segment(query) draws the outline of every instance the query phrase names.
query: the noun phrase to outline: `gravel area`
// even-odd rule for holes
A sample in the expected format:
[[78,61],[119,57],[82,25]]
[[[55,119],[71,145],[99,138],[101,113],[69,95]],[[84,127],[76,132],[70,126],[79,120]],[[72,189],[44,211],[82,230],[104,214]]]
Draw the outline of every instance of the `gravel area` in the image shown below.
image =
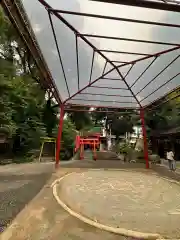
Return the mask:
[[69,206],[76,211],[98,222],[115,227],[120,227],[132,230],[144,232],[157,233],[167,237],[172,237],[176,238],[180,237],[180,228],[179,224],[180,210],[180,185],[161,178],[157,174],[152,171],[115,171],[111,170],[107,171],[100,170],[98,171],[90,170],[83,173],[74,173],[66,177],[59,185],[59,195],[66,203]]
[[[68,173],[76,171],[74,169],[61,168],[52,175],[51,179],[38,195],[38,196],[31,201],[28,205],[16,218],[11,226],[1,235],[0,239],[3,240],[61,240],[102,240],[141,240],[111,233],[91,226],[83,222],[72,216],[59,205],[55,199],[52,193],[52,188],[50,187],[53,181],[58,178],[63,176]],[[83,171],[83,169],[75,169],[79,172]]]

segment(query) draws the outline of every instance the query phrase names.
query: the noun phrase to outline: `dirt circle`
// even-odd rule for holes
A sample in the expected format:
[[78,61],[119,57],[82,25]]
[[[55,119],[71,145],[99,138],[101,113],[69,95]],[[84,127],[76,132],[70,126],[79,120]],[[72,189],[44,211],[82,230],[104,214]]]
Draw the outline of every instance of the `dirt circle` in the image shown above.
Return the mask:
[[180,227],[179,223],[180,213],[180,185],[159,177],[151,172],[147,173],[132,171],[112,171],[114,170],[105,171],[101,170],[97,171],[91,170],[81,173],[74,173],[64,178],[58,187],[58,193],[62,200],[73,210],[97,222],[110,226],[124,228],[136,231],[158,233],[166,237],[180,238]]

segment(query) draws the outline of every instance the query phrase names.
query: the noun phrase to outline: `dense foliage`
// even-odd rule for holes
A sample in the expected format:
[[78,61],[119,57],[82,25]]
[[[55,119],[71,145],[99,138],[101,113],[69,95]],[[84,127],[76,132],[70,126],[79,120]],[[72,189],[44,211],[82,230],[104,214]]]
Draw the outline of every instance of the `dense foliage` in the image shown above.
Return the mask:
[[177,90],[164,99],[157,102],[155,107],[153,111],[146,111],[146,113],[145,117],[147,126],[149,130],[149,131],[153,132],[154,131],[162,131],[173,128],[178,127],[180,124],[180,107],[179,103],[180,103],[179,91]]
[[[36,67],[29,53],[20,40],[18,35],[7,18],[0,8],[0,133],[4,133],[8,136],[11,147],[11,155],[20,158],[34,149],[40,149],[41,139],[46,136],[53,137],[57,137],[58,111],[57,106],[54,102],[52,97],[41,87],[39,83],[40,78]],[[67,118],[64,123],[63,134],[63,146],[67,146],[63,152],[63,157],[67,159],[71,157],[73,149],[75,127],[71,122],[69,118]]]
[[110,129],[111,129],[111,133],[116,136],[117,141],[118,140],[120,135],[121,136],[124,135],[126,132],[131,133],[133,132],[133,126],[139,124],[138,120],[139,120],[135,111],[129,111],[117,109],[113,109],[114,113],[108,113],[108,109],[106,108],[98,108],[97,111],[105,111],[103,112],[96,112],[92,113],[92,117],[93,117],[95,123],[98,124],[102,121],[105,121],[105,123],[107,130]]
[[[92,124],[91,115],[89,111],[88,113],[89,108],[85,107],[80,109],[83,110],[88,110],[86,111],[77,112],[79,111],[68,112],[70,113],[68,114],[72,122],[76,125],[76,129],[79,130],[81,130],[85,128],[88,128],[93,125]],[[78,110],[79,107],[72,107],[76,110]]]

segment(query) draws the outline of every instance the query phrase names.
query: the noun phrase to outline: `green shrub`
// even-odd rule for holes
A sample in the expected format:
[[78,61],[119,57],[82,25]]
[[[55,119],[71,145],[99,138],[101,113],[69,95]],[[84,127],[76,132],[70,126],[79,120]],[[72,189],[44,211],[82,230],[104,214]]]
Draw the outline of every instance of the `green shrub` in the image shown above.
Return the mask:
[[18,163],[16,164],[25,163],[29,163],[34,161],[35,157],[32,153],[29,152],[27,153],[23,156],[21,156],[17,157],[17,156],[13,158],[13,163]]
[[122,154],[128,154],[132,149],[131,145],[125,142],[122,142],[118,144],[117,147],[117,151],[115,152]]

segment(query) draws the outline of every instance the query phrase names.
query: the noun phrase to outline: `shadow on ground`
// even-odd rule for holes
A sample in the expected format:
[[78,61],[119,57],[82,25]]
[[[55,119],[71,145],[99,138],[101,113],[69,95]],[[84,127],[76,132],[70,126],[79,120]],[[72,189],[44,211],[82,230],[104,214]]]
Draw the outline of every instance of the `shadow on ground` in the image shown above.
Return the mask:
[[0,231],[3,231],[11,222],[16,216],[35,196],[41,189],[52,175],[52,171],[53,169],[51,165],[48,166],[28,164],[22,164],[18,165],[0,166]]

